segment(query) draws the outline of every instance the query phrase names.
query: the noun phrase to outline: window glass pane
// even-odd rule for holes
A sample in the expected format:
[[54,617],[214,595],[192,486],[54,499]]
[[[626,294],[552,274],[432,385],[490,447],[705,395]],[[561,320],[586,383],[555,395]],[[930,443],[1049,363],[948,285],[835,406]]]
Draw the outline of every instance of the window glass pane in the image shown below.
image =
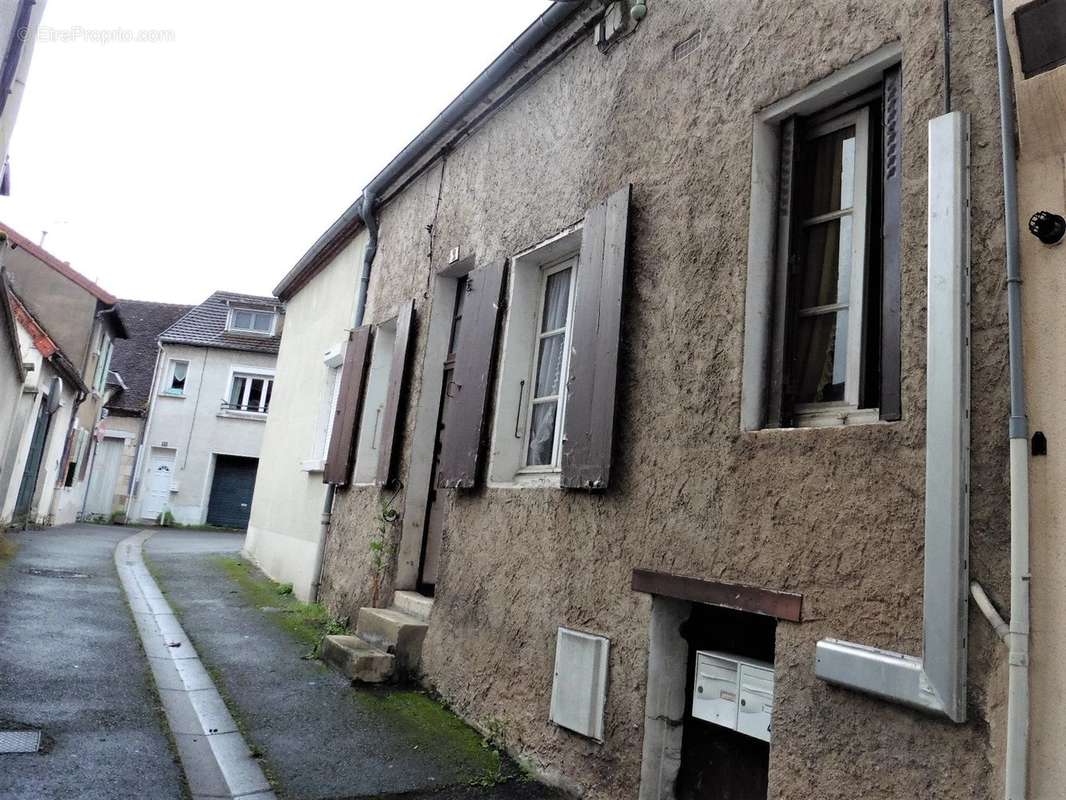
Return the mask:
[[261,379],[251,379],[249,388],[247,405],[249,409],[257,409],[260,405],[263,398],[264,381]]
[[569,304],[569,288],[571,271],[569,268],[552,274],[546,280],[541,332],[557,330],[565,327],[566,323]]
[[272,325],[272,315],[268,314],[253,314],[253,320],[255,331],[269,333]]
[[452,325],[449,342],[449,354],[455,353],[459,335],[467,290],[467,276],[458,279],[456,290],[456,297]]
[[797,300],[797,308],[802,309],[837,303],[848,303],[852,264],[852,217],[848,215],[839,219],[810,226],[805,230]]
[[559,333],[541,339],[537,371],[533,397],[537,398],[559,394],[565,339],[565,333]]
[[552,459],[554,446],[557,403],[553,401],[533,405],[530,423],[529,440],[526,463],[530,466],[548,466],[552,464]]
[[271,380],[266,381],[266,386],[265,395],[263,403],[263,410],[266,411],[269,407],[271,397],[273,381]]
[[805,171],[808,177],[805,194],[801,208],[802,217],[807,218],[851,207],[853,202],[855,147],[855,130],[853,126],[813,139],[805,146]]
[[847,340],[848,310],[801,317],[797,322],[796,331],[795,364],[796,402],[804,403],[843,401],[847,362]]
[[232,324],[232,328],[243,329],[250,329],[252,326],[252,315],[250,311],[233,311]]
[[241,405],[245,387],[246,379],[241,376],[235,376],[233,380],[229,401],[230,405],[235,406]]

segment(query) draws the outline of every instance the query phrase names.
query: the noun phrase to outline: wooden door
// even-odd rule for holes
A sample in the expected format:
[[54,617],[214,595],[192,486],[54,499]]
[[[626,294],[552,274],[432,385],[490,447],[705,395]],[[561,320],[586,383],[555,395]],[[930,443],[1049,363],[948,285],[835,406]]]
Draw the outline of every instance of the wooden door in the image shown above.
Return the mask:
[[35,492],[51,419],[51,415],[48,411],[48,397],[42,395],[39,411],[33,432],[14,511],[14,519],[19,522],[25,521],[29,514]]

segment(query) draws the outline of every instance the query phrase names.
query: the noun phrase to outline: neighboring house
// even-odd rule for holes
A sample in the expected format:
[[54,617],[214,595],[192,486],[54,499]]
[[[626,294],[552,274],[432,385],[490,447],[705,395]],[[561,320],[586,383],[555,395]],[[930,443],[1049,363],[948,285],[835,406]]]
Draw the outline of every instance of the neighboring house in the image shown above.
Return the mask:
[[321,515],[327,490],[322,477],[340,383],[340,374],[349,334],[354,325],[356,298],[365,234],[350,242],[285,305],[286,332],[281,342],[276,371],[287,376],[275,388],[263,437],[261,460],[244,552],[278,581],[293,584],[295,594],[305,601],[310,597],[314,563],[321,532]]
[[[369,642],[345,663],[368,678],[403,665],[470,719],[495,733],[531,767],[591,800],[698,798],[993,798],[1025,772],[1024,724],[1005,734],[1026,695],[1007,691],[1007,673],[1033,675],[1031,797],[1057,797],[1066,781],[1061,694],[1063,540],[1061,255],[1026,238],[1026,330],[1034,423],[1034,554],[1034,658],[1008,651],[967,595],[973,579],[1003,608],[1010,596],[1011,540],[1021,526],[1027,441],[1008,442],[1009,386],[1001,120],[1013,142],[1013,112],[999,118],[995,18],[984,3],[948,3],[951,37],[944,37],[944,3],[783,3],[556,3],[395,159],[274,290],[291,311],[278,376],[284,413],[270,416],[248,551],[271,574],[314,592],[318,508],[332,493],[314,485],[324,408],[335,412],[323,479],[336,489],[319,597]],[[1011,233],[1039,209],[1063,215],[1066,39],[1039,34],[1062,29],[1063,2],[1008,3],[1022,159],[1021,219],[1006,220]],[[1029,569],[1025,542],[1016,561],[1013,646],[1026,639]],[[332,401],[338,341],[346,341],[338,400]],[[355,279],[364,240],[369,292]],[[390,610],[368,608],[379,592]]]
[[110,364],[109,388],[113,391],[105,407],[107,418],[100,426],[99,439],[91,467],[83,515],[88,518],[105,519],[125,519],[133,483],[134,469],[144,432],[159,349],[158,336],[194,306],[120,299],[117,306],[129,338],[116,341]]
[[0,194],[8,194],[9,175],[8,152],[13,131],[26,83],[35,42],[46,4],[45,0],[0,0],[0,43],[4,48],[3,60],[0,64]]
[[281,305],[271,298],[217,291],[158,335],[159,346],[133,494],[130,518],[157,522],[167,512],[179,524],[245,527],[248,522],[265,421],[272,401],[275,367],[283,320]]
[[75,409],[65,436],[63,463],[47,517],[51,525],[74,522],[81,515],[87,487],[88,469],[95,450],[98,427],[106,401],[115,388],[108,386],[109,364],[115,341],[126,337],[125,328],[115,308],[116,298],[63,261],[7,226],[0,224],[0,231],[5,237],[3,260],[13,287],[24,304],[74,365],[89,391]]
[[0,526],[48,524],[57,484],[63,475],[65,447],[74,412],[89,391],[78,371],[41,323],[12,289],[5,271],[0,270],[0,313],[3,317],[5,337],[13,332],[15,349],[6,348],[11,355],[18,354],[19,370],[5,375],[0,389],[0,462]]

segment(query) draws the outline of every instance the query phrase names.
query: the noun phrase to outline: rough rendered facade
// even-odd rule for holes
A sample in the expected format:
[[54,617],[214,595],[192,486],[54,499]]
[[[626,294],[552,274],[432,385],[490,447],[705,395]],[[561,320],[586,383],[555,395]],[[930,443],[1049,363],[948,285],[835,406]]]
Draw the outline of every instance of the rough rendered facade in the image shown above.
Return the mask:
[[[387,488],[356,483],[337,494],[320,596],[334,611],[351,615],[371,601],[374,582],[371,539],[379,534],[383,501],[402,512],[386,530],[394,547],[383,589],[413,589],[407,533],[422,530],[424,520],[407,506],[424,477],[418,411],[437,402],[423,387],[435,321],[454,313],[435,288],[455,270],[449,252],[476,268],[501,263],[575,226],[595,204],[626,184],[632,184],[610,485],[602,492],[479,483],[473,490],[439,490],[448,509],[433,609],[422,661],[423,679],[468,718],[496,731],[543,775],[592,800],[637,798],[645,740],[652,596],[630,589],[635,569],[802,595],[802,621],[777,620],[772,648],[776,680],[766,796],[770,798],[989,798],[1000,795],[1007,662],[999,641],[976,609],[969,610],[967,720],[959,724],[826,684],[814,675],[815,643],[829,636],[905,653],[921,653],[926,420],[927,126],[945,105],[942,4],[914,0],[788,3],[655,1],[634,31],[602,51],[572,23],[554,34],[527,63],[559,54],[505,102],[391,196],[379,209],[380,242],[369,287],[366,323],[383,323],[413,299],[415,318],[398,433],[398,482]],[[896,42],[902,71],[900,244],[901,420],[743,431],[741,417],[754,119],[761,110]],[[1004,226],[993,17],[987,0],[952,0],[950,108],[970,114],[971,274],[970,575],[1000,602],[1008,598],[1007,347],[1003,286]],[[559,626],[605,636],[610,642],[603,742],[579,736],[548,721]],[[486,425],[490,441],[516,418],[497,414],[501,387],[491,384]]]

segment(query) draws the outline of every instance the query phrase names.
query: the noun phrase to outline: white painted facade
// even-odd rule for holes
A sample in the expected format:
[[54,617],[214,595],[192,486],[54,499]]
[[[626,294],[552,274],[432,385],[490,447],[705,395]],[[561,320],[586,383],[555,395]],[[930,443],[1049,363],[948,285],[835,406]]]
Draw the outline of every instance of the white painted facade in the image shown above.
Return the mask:
[[[17,330],[24,363],[32,365],[20,390],[11,424],[6,436],[7,440],[0,464],[0,527],[11,522],[30,450],[33,435],[40,409],[53,378],[58,376],[56,371],[34,346],[32,338],[20,323]],[[30,524],[52,524],[51,512],[57,485],[62,477],[64,447],[76,400],[76,390],[68,380],[63,380],[60,406],[51,418],[28,520]]]
[[[222,405],[228,398],[234,372],[267,376],[274,375],[276,357],[271,354],[197,346],[161,344],[152,391],[145,435],[135,468],[136,478],[129,517],[131,521],[156,521],[162,512],[169,511],[178,524],[205,525],[217,455],[226,455],[259,458],[267,414],[226,410]],[[188,362],[183,394],[168,389],[173,361]]]
[[365,236],[365,231],[343,249],[286,304],[286,322],[277,362],[278,378],[267,423],[244,553],[274,580],[293,584],[295,596],[307,600],[314,580],[313,567],[321,531],[320,522],[326,490],[322,477],[325,441],[339,372],[339,347],[345,342],[353,324]]

